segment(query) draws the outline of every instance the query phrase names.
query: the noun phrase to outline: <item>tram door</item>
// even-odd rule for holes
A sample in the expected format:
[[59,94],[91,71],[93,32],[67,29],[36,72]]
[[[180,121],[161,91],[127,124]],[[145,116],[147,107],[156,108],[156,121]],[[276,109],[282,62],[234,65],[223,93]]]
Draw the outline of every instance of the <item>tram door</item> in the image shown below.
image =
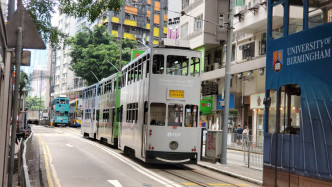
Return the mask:
[[276,178],[277,186],[287,186],[292,187],[299,186],[299,177],[298,172],[301,157],[300,152],[300,123],[301,91],[299,86],[295,84],[285,85],[280,87],[278,94],[278,108],[277,132],[276,151],[277,157]]

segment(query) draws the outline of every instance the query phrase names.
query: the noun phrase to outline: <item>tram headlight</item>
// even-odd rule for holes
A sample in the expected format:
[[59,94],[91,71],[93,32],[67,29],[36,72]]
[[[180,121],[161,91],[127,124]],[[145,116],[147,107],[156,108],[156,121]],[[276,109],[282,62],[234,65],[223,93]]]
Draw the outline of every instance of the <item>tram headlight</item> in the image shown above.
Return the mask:
[[174,150],[178,148],[178,142],[176,141],[171,141],[169,145],[170,149]]

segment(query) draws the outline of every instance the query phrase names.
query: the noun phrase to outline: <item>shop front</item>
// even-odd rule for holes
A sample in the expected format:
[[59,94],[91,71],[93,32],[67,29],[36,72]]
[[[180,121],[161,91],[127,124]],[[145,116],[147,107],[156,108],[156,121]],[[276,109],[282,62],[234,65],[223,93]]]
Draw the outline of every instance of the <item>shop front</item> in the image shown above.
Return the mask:
[[253,123],[252,132],[252,141],[254,146],[261,147],[263,146],[264,126],[264,106],[263,101],[265,97],[265,94],[263,93],[258,93],[254,94],[251,94],[250,97],[250,108],[252,112],[252,125]]

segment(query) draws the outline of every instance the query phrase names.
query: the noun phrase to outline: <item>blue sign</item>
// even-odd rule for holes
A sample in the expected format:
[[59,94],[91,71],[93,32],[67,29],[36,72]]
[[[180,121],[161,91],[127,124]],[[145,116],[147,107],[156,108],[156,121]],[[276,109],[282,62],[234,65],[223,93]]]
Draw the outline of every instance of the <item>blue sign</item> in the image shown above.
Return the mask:
[[[217,100],[217,110],[219,110],[223,109],[223,106],[221,106],[225,104],[223,104],[224,102],[224,100],[221,95],[218,95]],[[235,96],[234,94],[230,94],[230,100],[229,107],[230,109],[234,109],[235,101]]]

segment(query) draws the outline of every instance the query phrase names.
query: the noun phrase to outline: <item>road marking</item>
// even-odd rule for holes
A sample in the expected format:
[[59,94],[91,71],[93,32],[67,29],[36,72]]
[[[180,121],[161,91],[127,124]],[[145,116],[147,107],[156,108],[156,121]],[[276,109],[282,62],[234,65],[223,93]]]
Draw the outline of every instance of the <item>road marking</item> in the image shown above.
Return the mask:
[[232,184],[220,183],[208,183],[209,186],[234,186]]
[[41,144],[43,149],[45,164],[46,171],[48,183],[49,185],[49,187],[53,187],[54,186],[52,178],[50,172],[49,168],[49,164],[48,160],[47,155],[44,144],[42,142],[40,139],[39,135],[36,135],[37,138]]
[[66,146],[71,148],[74,147],[74,146],[70,144],[66,144]]
[[[43,139],[43,138],[38,135],[37,138],[38,136],[39,141],[41,141],[43,145],[43,147],[44,145],[46,149],[46,153],[49,157],[49,160],[53,176],[55,183],[57,187],[61,187],[60,181],[58,177],[53,163],[53,159],[50,151],[48,146],[44,140]],[[45,152],[44,153],[45,155]]]
[[118,180],[106,180],[113,185],[115,187],[122,187],[122,186]]
[[182,183],[183,185],[187,186],[198,185],[196,183]]

